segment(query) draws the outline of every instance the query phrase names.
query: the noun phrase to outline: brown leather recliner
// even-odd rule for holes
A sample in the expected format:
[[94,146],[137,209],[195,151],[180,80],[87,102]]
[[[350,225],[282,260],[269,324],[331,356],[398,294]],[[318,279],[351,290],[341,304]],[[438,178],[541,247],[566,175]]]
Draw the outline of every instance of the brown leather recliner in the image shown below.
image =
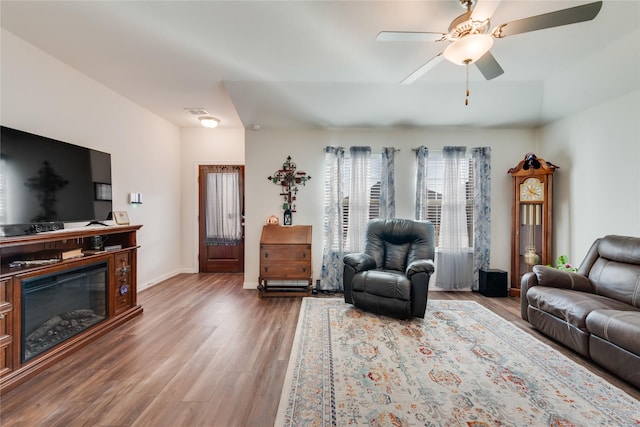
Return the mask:
[[578,272],[563,271],[543,266],[534,266],[533,271],[524,275],[521,284],[521,316],[538,330],[594,361],[635,386],[640,387],[640,237],[607,236],[595,241],[580,266]]
[[354,253],[344,256],[344,275],[343,280],[345,301],[365,310],[397,318],[424,317],[427,303],[427,295],[430,278],[434,271],[435,241],[433,225],[429,222],[404,219],[374,219],[367,224],[366,241],[364,253]]

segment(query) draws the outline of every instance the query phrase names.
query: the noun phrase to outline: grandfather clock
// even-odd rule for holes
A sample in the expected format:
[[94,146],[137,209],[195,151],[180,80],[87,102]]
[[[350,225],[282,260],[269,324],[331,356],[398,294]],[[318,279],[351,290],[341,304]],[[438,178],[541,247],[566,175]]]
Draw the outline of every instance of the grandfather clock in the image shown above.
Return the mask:
[[522,277],[526,272],[531,271],[533,266],[539,264],[551,264],[552,236],[553,173],[558,167],[532,153],[528,153],[518,165],[508,170],[513,179],[512,195],[511,260],[511,296],[520,296],[520,282]]

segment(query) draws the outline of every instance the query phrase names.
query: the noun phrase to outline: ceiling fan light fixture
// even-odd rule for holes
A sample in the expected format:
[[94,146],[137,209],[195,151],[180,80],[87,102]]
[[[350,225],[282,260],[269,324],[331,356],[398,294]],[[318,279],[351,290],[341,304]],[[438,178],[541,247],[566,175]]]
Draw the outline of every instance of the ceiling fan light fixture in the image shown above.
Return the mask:
[[213,128],[217,127],[220,122],[220,120],[214,117],[208,116],[202,116],[204,117],[199,117],[199,119],[202,125],[203,126],[207,128]]
[[458,65],[465,65],[476,61],[481,58],[484,54],[490,50],[493,45],[494,41],[490,35],[484,34],[469,34],[453,42],[444,50],[443,54],[446,59]]

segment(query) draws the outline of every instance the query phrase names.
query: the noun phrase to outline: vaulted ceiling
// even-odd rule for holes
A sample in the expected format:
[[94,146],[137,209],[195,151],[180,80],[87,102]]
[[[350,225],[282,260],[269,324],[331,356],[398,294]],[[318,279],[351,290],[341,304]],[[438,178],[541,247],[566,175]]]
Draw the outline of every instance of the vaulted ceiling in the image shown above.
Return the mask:
[[[381,30],[446,32],[451,21],[465,11],[457,0],[425,1],[1,1],[1,27],[180,127],[199,127],[198,120],[184,108],[201,107],[222,120],[221,127],[342,127],[437,126],[493,127],[536,126],[640,88],[640,2],[605,0],[599,15],[592,21],[527,33],[496,40],[491,51],[504,70],[504,74],[487,82],[474,65],[469,67],[470,105],[464,106],[466,68],[443,61],[411,85],[399,85],[400,81],[443,50],[448,42],[376,42],[376,36]],[[491,26],[582,4],[590,1],[542,1],[502,0],[491,19]]]

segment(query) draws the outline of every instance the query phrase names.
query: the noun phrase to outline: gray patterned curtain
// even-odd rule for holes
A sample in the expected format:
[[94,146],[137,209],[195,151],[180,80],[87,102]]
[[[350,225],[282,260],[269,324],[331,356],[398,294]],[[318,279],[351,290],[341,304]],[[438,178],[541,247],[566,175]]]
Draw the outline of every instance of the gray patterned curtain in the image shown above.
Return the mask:
[[395,218],[395,169],[394,162],[396,150],[392,147],[383,147],[382,154],[380,198],[379,202],[380,206],[379,217],[385,219],[390,219]]
[[343,256],[344,252],[343,243],[343,223],[342,206],[344,194],[344,151],[342,147],[325,147],[325,205],[323,218],[324,222],[322,267],[320,281],[320,291],[343,291]]
[[428,150],[425,146],[421,146],[416,150],[417,164],[416,193],[415,204],[415,220],[426,220],[427,216],[427,187],[426,183],[427,177],[427,164]]
[[472,149],[472,156],[474,179],[474,193],[473,216],[474,220],[473,229],[473,246],[474,250],[473,259],[473,290],[479,290],[479,269],[487,270],[490,264],[491,206],[490,202],[491,200],[491,147],[477,147]]

